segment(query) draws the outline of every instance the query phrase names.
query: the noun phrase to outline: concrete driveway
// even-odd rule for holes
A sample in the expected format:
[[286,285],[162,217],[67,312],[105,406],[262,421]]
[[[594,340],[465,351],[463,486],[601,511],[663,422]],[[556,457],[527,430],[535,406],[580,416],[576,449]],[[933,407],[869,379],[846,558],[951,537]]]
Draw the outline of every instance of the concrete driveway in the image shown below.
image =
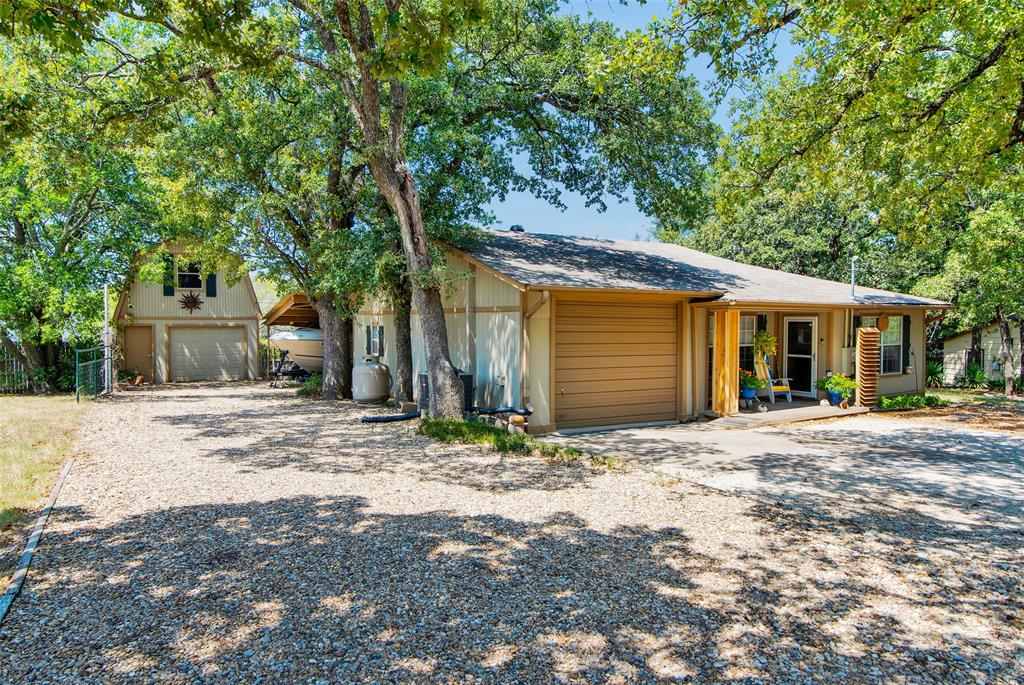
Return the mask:
[[951,422],[941,424],[877,415],[852,417],[828,423],[790,425],[749,430],[716,429],[703,424],[617,430],[552,439],[596,452],[628,459],[665,474],[730,492],[840,517],[903,515],[904,522],[933,528],[930,538],[959,539],[963,536],[992,535],[1017,548],[1024,540],[1024,434],[962,428]]

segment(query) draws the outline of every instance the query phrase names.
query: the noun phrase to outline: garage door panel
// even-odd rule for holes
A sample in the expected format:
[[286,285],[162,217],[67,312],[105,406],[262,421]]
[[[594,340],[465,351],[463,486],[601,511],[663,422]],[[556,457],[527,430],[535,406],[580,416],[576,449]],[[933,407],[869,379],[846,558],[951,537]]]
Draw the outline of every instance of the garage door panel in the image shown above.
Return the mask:
[[239,380],[245,377],[245,329],[240,327],[201,327],[176,329],[172,327],[170,333],[170,368],[172,381],[224,380]]
[[640,390],[657,390],[668,389],[674,391],[676,384],[674,373],[663,377],[653,378],[649,377],[645,378],[610,379],[603,376],[599,377],[591,376],[580,381],[566,383],[563,378],[560,387],[566,387],[566,395],[585,393],[621,392]]
[[630,332],[634,331],[651,332],[676,332],[676,322],[663,319],[616,319],[602,318],[595,321],[593,317],[587,318],[579,317],[563,318],[559,312],[557,319],[557,330],[560,334],[567,332],[598,332],[602,331],[617,332]]
[[584,414],[580,413],[584,410],[568,409],[556,409],[556,421],[559,427],[570,427],[568,421],[577,426],[598,425],[616,423],[640,423],[644,422],[672,420],[676,418],[675,402],[669,406],[663,403],[648,403],[633,405],[627,407],[620,405],[586,409]]
[[564,343],[558,338],[557,343],[559,357],[636,357],[638,352],[642,352],[646,355],[670,355],[674,358],[677,348],[677,343],[649,343],[635,340],[629,343],[589,344]]
[[555,373],[555,421],[563,427],[670,420],[676,417],[679,384],[678,347],[678,313],[676,305],[620,302],[614,304],[567,302],[559,300],[556,306]]
[[[558,331],[558,342],[564,344],[628,345],[634,353],[641,344],[645,350],[650,344],[675,345],[677,341],[675,330],[657,331],[645,331],[641,333],[635,330],[609,331]],[[639,338],[643,342],[638,342]]]
[[566,303],[560,301],[557,306],[557,316],[590,318],[596,315],[603,318],[646,319],[660,319],[676,316],[676,305],[660,305],[640,304]]
[[618,380],[667,378],[674,382],[676,371],[674,364],[661,366],[615,367],[599,369],[589,368],[557,368],[555,378],[556,382],[563,383],[575,381],[587,382],[597,380]]
[[600,392],[590,392],[562,395],[558,398],[558,407],[563,410],[608,407],[617,407],[620,412],[624,408],[644,404],[659,404],[665,406],[671,405],[673,412],[675,408],[675,385],[667,388],[624,391],[607,390]]

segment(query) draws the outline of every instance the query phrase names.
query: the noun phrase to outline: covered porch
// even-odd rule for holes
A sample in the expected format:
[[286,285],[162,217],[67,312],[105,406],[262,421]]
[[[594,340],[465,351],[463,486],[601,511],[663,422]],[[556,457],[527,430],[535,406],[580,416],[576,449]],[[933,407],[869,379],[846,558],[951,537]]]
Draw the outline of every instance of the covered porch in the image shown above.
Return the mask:
[[[694,337],[700,375],[697,392],[697,406],[703,406],[705,413],[720,417],[745,417],[737,423],[762,425],[847,414],[851,411],[819,406],[819,398],[826,396],[817,389],[818,380],[834,373],[855,374],[859,319],[852,309],[823,306],[800,306],[738,305],[734,303],[707,303],[694,318]],[[766,381],[768,375],[776,381],[757,391],[757,400],[741,400],[739,378],[741,369]],[[764,356],[755,352],[755,340],[757,336],[774,338],[775,350],[767,356],[767,364],[756,363]]]

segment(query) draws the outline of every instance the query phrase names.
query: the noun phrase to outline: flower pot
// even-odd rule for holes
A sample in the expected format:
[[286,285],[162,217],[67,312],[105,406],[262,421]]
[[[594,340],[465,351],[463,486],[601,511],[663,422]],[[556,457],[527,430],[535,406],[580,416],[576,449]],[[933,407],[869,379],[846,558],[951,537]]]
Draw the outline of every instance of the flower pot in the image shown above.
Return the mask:
[[756,388],[743,386],[740,389],[740,399],[754,399],[756,395]]
[[833,390],[827,390],[830,403],[833,406],[839,406],[843,399],[841,393],[837,391]]

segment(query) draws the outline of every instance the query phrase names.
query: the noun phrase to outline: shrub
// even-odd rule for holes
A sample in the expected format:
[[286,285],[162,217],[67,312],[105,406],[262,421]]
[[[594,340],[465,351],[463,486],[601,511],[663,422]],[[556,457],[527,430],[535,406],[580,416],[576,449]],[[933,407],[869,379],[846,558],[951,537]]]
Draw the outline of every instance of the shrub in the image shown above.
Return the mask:
[[852,397],[859,384],[856,380],[849,378],[846,374],[840,373],[834,373],[833,375],[818,380],[816,384],[817,389],[823,391],[830,391],[837,392],[845,399]]
[[918,409],[928,407],[948,406],[950,402],[933,395],[916,394],[914,395],[902,395],[891,397],[880,397],[878,405],[880,409]]
[[957,379],[956,386],[967,389],[989,389],[989,380],[983,367],[977,363],[971,363],[968,366],[964,375]]
[[296,394],[301,397],[308,397],[317,398],[321,397],[322,393],[323,379],[321,374],[312,374],[299,387]]
[[524,434],[513,434],[478,420],[436,419],[422,419],[418,428],[419,433],[446,443],[479,444],[487,445],[501,453],[521,454],[526,455],[536,452],[547,459],[573,459],[583,455],[582,451],[577,448],[539,441],[531,436]]
[[938,388],[942,387],[944,378],[943,367],[942,363],[937,361],[930,360],[926,362],[926,387],[931,388]]
[[1003,393],[1005,392],[1006,384],[1005,378],[1001,378],[997,379],[988,381],[988,388],[994,392]]

